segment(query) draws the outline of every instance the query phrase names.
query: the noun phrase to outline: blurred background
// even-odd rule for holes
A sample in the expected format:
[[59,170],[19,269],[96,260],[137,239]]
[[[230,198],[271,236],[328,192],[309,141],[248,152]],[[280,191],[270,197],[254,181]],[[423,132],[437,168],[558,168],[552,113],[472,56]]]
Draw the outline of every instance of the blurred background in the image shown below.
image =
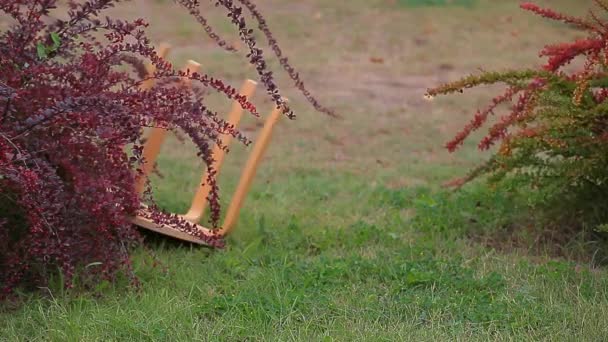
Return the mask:
[[[541,65],[537,54],[545,44],[565,41],[582,34],[564,25],[543,19],[519,9],[519,0],[357,0],[341,1],[319,0],[257,0],[256,4],[265,16],[284,53],[298,70],[306,85],[321,102],[341,115],[343,119],[332,119],[314,111],[296,90],[268,49],[266,55],[284,93],[290,100],[298,116],[295,121],[284,120],[275,131],[275,137],[254,187],[254,193],[273,194],[279,200],[248,203],[245,215],[280,205],[286,216],[308,210],[302,217],[317,217],[319,208],[317,201],[304,204],[305,197],[294,198],[291,194],[309,191],[311,184],[292,185],[294,175],[324,174],[335,179],[356,178],[371,186],[380,185],[391,188],[418,186],[436,187],[447,180],[461,175],[489,155],[476,152],[477,135],[455,154],[449,154],[443,147],[471,118],[477,107],[485,105],[500,87],[471,90],[464,94],[427,101],[424,97],[425,89],[483,70],[500,70]],[[169,59],[179,68],[190,58],[202,63],[201,71],[226,80],[237,88],[245,78],[256,78],[255,70],[247,64],[243,48],[233,27],[220,9],[208,4],[204,13],[221,37],[241,48],[239,52],[230,55],[213,44],[184,10],[166,0],[139,0],[118,7],[121,16],[132,18],[142,15],[150,20],[150,35],[156,42],[169,42],[173,47]],[[160,162],[160,169],[166,178],[157,184],[160,203],[168,209],[180,211],[187,207],[190,196],[198,181],[200,170],[190,149],[176,146],[174,141],[168,144]],[[245,149],[237,143],[230,154],[222,177],[223,197],[229,198],[245,156]],[[584,14],[593,1],[550,0],[536,2],[574,14]],[[255,131],[261,126],[261,119],[247,117],[241,127],[255,141]],[[267,114],[272,106],[261,87],[252,101]],[[211,96],[212,109],[226,112],[230,105],[219,96]],[[328,197],[333,202],[337,195],[347,197],[353,195],[347,187]],[[335,214],[334,220],[356,221],[356,216]],[[322,211],[337,205],[352,205],[336,199],[332,206],[323,206]],[[266,47],[264,38],[258,34],[259,46]]]

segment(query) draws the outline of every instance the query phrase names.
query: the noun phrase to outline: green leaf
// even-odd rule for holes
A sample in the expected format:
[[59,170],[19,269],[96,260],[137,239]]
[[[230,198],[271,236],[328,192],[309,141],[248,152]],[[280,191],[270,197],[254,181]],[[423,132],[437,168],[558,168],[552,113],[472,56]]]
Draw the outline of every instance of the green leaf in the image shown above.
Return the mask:
[[45,46],[40,41],[37,45],[37,54],[39,59],[43,59],[47,58],[47,51]]
[[59,34],[55,32],[52,32],[50,35],[53,42],[52,51],[55,51],[61,44],[61,40]]

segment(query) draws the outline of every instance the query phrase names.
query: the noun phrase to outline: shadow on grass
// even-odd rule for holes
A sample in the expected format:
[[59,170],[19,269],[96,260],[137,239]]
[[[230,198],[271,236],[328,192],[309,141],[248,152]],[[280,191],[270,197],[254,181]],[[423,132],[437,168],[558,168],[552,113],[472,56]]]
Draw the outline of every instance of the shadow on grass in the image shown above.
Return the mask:
[[411,223],[415,230],[452,238],[466,238],[483,246],[504,253],[517,253],[531,256],[561,258],[576,262],[588,263],[594,266],[605,266],[608,262],[608,234],[594,230],[592,224],[581,222],[579,218],[559,216],[555,211],[543,210],[538,204],[542,197],[541,193],[532,194],[524,189],[502,188],[492,188],[481,182],[476,182],[456,191],[443,189],[436,192],[427,188],[413,188],[400,189],[378,188],[375,194],[376,199],[381,205],[412,212]]

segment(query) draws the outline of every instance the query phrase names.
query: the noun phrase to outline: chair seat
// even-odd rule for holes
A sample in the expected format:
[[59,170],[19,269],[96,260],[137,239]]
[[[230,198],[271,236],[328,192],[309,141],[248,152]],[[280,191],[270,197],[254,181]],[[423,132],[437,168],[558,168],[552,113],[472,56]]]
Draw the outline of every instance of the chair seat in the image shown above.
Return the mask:
[[[143,208],[145,209],[140,209],[140,215],[138,215],[132,219],[132,223],[140,227],[160,233],[164,235],[170,236],[174,238],[186,241],[196,244],[201,245],[209,245],[206,241],[201,240],[187,233],[181,231],[172,226],[161,224],[156,223],[150,219],[144,217],[147,209]],[[200,225],[193,225],[198,229],[204,234],[210,236],[216,234],[211,230],[207,228]],[[185,219],[183,216],[179,215],[181,218]]]

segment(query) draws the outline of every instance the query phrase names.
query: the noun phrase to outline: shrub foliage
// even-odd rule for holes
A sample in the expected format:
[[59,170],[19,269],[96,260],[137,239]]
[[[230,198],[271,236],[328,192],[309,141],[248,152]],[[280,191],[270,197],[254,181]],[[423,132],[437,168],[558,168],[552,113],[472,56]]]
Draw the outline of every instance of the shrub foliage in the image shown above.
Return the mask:
[[546,46],[539,55],[546,60],[542,68],[502,72],[487,72],[480,75],[473,75],[428,91],[429,96],[452,93],[476,86],[500,83],[506,84],[506,91],[494,98],[487,107],[477,112],[469,123],[445,146],[451,151],[458,149],[471,133],[481,128],[502,104],[508,104],[510,110],[500,116],[497,122],[490,126],[488,133],[479,143],[479,149],[486,150],[497,144],[497,149],[489,161],[473,171],[469,176],[455,183],[461,185],[481,175],[491,175],[490,180],[496,182],[507,179],[544,191],[547,195],[545,203],[561,210],[564,214],[596,222],[608,218],[605,213],[608,199],[608,21],[604,18],[608,13],[608,1],[596,0],[594,7],[585,18],[574,17],[529,3],[522,3],[521,8],[546,18],[562,22],[587,33],[585,38],[571,42]]
[[[142,164],[143,128],[155,126],[185,133],[196,145],[200,156],[209,168],[213,159],[211,149],[221,134],[231,134],[247,144],[247,139],[206,106],[203,97],[205,88],[210,88],[240,102],[244,109],[257,115],[255,106],[222,81],[203,74],[177,71],[166,61],[158,57],[144,31],[148,24],[142,19],[127,21],[114,18],[101,19],[105,11],[121,1],[115,0],[62,1],[50,0],[0,0],[0,10],[11,26],[0,34],[0,285],[4,296],[20,284],[43,284],[52,272],[60,271],[67,287],[71,286],[75,272],[82,268],[84,277],[112,279],[123,269],[136,281],[130,270],[129,249],[141,239],[129,220],[144,202],[149,202],[152,196],[149,184],[142,197],[134,191],[134,183]],[[283,100],[261,50],[257,45],[244,14],[250,14],[295,84],[318,110],[328,113],[306,89],[298,74],[283,55],[261,14],[250,0],[209,0],[210,4],[224,9],[248,49],[247,58],[255,67],[272,100],[291,118],[294,114]],[[227,51],[236,51],[214,32],[203,15],[199,0],[176,0],[201,26],[206,35]],[[152,203],[151,218],[158,222],[172,222],[181,229],[209,242],[213,246],[222,246],[222,241],[215,237],[203,235],[185,221],[162,212]],[[210,171],[212,220],[215,226],[219,216],[218,187]],[[151,89],[140,89],[143,81],[155,79],[157,84]],[[144,63],[151,63],[156,69],[153,75],[147,75]],[[189,90],[182,86],[182,79],[188,79],[196,86]],[[54,19],[53,12],[61,12],[64,19]]]

